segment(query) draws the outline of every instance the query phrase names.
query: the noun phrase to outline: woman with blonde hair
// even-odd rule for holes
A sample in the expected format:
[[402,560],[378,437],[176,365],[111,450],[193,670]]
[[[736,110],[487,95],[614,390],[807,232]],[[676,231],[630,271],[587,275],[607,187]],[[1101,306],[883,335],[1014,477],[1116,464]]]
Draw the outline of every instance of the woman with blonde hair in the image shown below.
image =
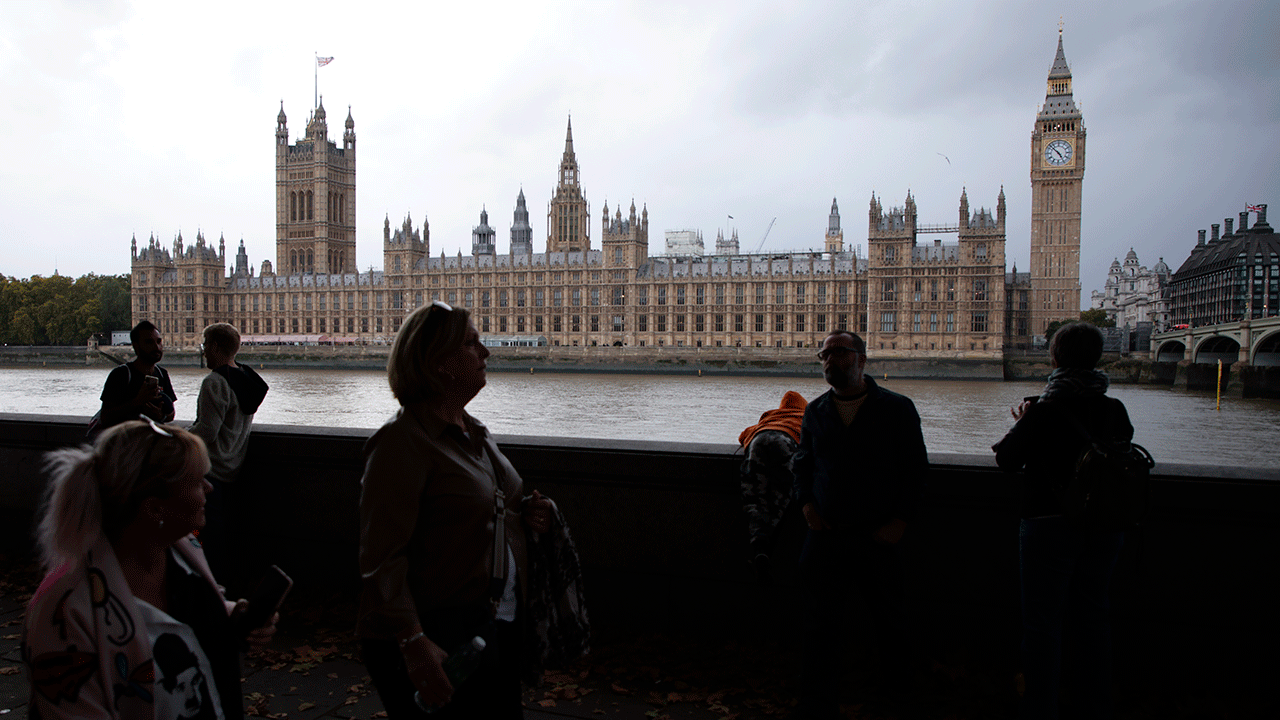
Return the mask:
[[[439,708],[433,717],[521,718],[520,675],[527,652],[516,619],[524,617],[528,550],[522,525],[537,534],[549,530],[555,509],[535,491],[524,498],[521,477],[501,453],[485,426],[463,408],[486,385],[486,350],[466,310],[437,301],[411,313],[395,339],[388,364],[389,385],[402,407],[368,442],[360,505],[360,566],[362,582],[357,633],[361,638],[365,662],[390,718],[423,717],[422,706]],[[477,635],[487,641],[478,670],[455,689],[443,669],[446,657]]]
[[[210,572],[195,534],[204,524],[204,501],[211,487],[204,477],[210,466],[201,438],[179,428],[147,420],[123,422],[104,431],[92,445],[56,450],[46,457],[51,476],[38,541],[47,575],[29,603],[23,633],[23,656],[30,676],[33,718],[241,718],[238,642],[231,620],[231,611],[244,612],[248,602],[228,603]],[[274,616],[267,626],[248,634],[250,644],[263,646],[274,632]]]

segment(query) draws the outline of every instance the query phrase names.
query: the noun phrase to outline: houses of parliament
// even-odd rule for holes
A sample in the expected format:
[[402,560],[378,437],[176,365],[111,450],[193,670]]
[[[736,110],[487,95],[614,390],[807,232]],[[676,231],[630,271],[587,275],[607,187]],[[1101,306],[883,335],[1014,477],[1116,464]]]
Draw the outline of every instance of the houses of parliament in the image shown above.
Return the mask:
[[717,238],[714,253],[650,255],[648,208],[608,206],[593,220],[583,188],[570,123],[548,208],[545,249],[537,253],[524,192],[516,198],[507,253],[497,252],[496,231],[483,209],[472,233],[471,255],[432,255],[429,224],[383,222],[383,270],[360,272],[356,266],[356,137],[351,113],[345,120],[341,146],[330,138],[322,100],[310,115],[304,136],[291,144],[283,105],[276,119],[276,257],[253,272],[242,241],[229,273],[224,239],[214,245],[200,234],[189,244],[179,235],[168,247],[153,236],[141,246],[132,240],[132,321],[152,320],[172,345],[194,346],[206,324],[225,320],[239,327],[247,343],[388,343],[411,311],[436,299],[471,309],[479,333],[491,344],[540,344],[564,346],[817,347],[831,330],[860,332],[876,356],[999,359],[1007,348],[1032,347],[1050,322],[1078,315],[1081,187],[1085,161],[1085,128],[1075,102],[1060,33],[1043,103],[1031,135],[1032,224],[1029,271],[1005,272],[1006,206],[1002,187],[992,209],[971,206],[962,188],[954,224],[922,225],[911,193],[897,207],[872,194],[868,207],[865,257],[845,244],[841,213],[833,198],[820,251],[741,253],[736,235]]

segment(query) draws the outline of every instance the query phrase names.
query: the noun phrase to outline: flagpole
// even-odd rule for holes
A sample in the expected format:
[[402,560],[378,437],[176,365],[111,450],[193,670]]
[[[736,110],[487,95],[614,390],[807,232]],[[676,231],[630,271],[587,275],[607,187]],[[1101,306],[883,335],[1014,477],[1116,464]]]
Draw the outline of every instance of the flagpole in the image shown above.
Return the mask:
[[318,69],[319,65],[318,58],[318,52],[314,53],[313,70],[315,77],[315,95],[313,104],[313,108],[318,107]]

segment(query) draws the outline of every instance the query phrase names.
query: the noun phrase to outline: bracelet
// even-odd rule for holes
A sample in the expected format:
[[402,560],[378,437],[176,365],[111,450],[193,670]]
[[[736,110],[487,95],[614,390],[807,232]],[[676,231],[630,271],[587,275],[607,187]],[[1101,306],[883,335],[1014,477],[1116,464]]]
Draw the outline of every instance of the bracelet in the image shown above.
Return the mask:
[[421,630],[412,635],[399,641],[399,646],[402,650],[408,645],[421,638],[425,638],[425,633]]

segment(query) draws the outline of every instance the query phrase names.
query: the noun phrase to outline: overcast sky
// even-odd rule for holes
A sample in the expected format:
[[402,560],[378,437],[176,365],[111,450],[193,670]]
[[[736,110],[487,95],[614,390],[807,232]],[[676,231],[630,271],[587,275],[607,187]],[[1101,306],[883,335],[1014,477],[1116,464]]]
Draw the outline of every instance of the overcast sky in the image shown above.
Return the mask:
[[293,140],[301,135],[314,104],[314,54],[336,58],[318,73],[331,137],[339,142],[349,105],[357,134],[358,263],[381,268],[382,221],[430,220],[432,254],[470,252],[470,232],[485,205],[505,253],[516,194],[526,191],[538,252],[545,250],[546,214],[570,114],[597,249],[602,205],[648,204],[651,253],[664,252],[664,229],[699,229],[711,248],[718,229],[737,228],[744,251],[756,250],[775,216],[764,250],[821,248],[832,197],[839,200],[846,243],[865,246],[868,202],[873,192],[895,207],[912,191],[922,223],[954,223],[963,186],[973,207],[993,207],[1002,184],[1007,195],[1007,261],[1027,270],[1030,226],[1029,141],[1063,18],[1065,50],[1088,132],[1082,232],[1082,300],[1104,284],[1108,264],[1134,247],[1147,267],[1161,256],[1176,270],[1194,244],[1197,231],[1260,202],[1280,206],[1280,4],[1269,2],[940,3],[697,2],[330,3],[14,2],[0,3],[0,74],[5,150],[0,166],[0,273],[12,276],[128,273],[130,238],[226,237],[230,257],[243,238],[253,267],[274,256],[274,127],[282,100]]

